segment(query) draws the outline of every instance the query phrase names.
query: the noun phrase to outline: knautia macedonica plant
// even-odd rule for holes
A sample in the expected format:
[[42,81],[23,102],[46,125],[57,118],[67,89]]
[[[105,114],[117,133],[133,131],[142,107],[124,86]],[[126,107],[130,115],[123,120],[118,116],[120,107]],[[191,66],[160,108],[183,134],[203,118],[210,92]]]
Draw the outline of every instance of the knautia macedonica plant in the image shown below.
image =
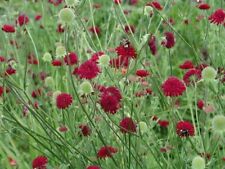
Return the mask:
[[225,41],[225,12],[223,0],[213,1],[153,0],[69,0],[27,1],[9,0],[0,2],[0,110],[0,168],[7,169],[15,168],[22,169],[150,169],[212,169],[223,169],[225,165],[224,142],[225,121],[224,117],[225,77],[224,47]]

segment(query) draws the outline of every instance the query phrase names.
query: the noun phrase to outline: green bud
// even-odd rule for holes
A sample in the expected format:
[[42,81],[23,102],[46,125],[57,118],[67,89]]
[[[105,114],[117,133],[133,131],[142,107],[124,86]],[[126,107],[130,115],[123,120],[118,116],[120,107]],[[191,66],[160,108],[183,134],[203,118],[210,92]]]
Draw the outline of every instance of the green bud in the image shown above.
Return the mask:
[[50,53],[48,52],[47,52],[43,55],[42,60],[45,62],[51,62],[52,61],[52,57]]
[[141,121],[142,122],[139,122],[138,126],[140,131],[142,134],[147,132],[148,128],[147,124],[145,122]]
[[192,161],[192,169],[205,169],[205,162],[204,158],[203,158],[200,156],[196,156]]
[[92,93],[93,91],[94,93],[91,83],[89,81],[85,81],[81,83],[80,88],[80,93],[83,94],[87,95]]
[[53,77],[49,76],[50,77],[46,77],[44,83],[46,84],[44,85],[50,88],[53,88],[54,86],[54,81]]
[[75,15],[72,9],[68,8],[64,8],[62,9],[61,9],[59,13],[59,17],[62,22],[66,24],[70,24],[74,21]]
[[215,79],[217,75],[217,71],[212,67],[209,66],[207,67],[202,70],[202,78],[205,80],[214,80]]
[[79,0],[65,0],[67,6],[72,7],[77,6],[79,4]]
[[56,57],[59,58],[64,57],[66,54],[66,50],[64,46],[60,45],[56,47]]
[[108,66],[110,61],[110,57],[107,55],[103,55],[102,57],[101,55],[98,61],[99,65],[102,67],[107,67]]
[[222,132],[225,131],[225,116],[223,115],[217,115],[213,118],[212,122],[212,126],[214,130],[218,132]]

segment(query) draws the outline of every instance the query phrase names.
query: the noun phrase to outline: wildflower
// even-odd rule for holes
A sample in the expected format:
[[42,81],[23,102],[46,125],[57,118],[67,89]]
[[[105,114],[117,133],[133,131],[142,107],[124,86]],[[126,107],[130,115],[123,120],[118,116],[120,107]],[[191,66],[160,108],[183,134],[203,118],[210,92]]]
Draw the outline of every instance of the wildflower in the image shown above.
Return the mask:
[[204,106],[204,101],[200,99],[197,101],[197,107],[202,110]]
[[2,26],[2,31],[6,32],[7,33],[14,33],[15,31],[15,27],[13,25],[5,24]]
[[78,60],[77,54],[73,52],[70,52],[69,54],[64,57],[64,62],[68,65],[72,65],[77,64]]
[[141,77],[145,77],[149,76],[150,73],[146,70],[142,69],[138,69],[136,72],[136,75]]
[[126,117],[121,120],[119,126],[120,124],[120,131],[123,133],[135,133],[136,131],[136,125],[134,121],[133,122],[132,118],[128,117]]
[[104,146],[100,148],[100,149],[97,153],[97,157],[100,158],[108,158],[112,157],[112,155],[118,152],[117,148],[110,146]]
[[153,35],[151,35],[149,41],[148,40],[148,45],[152,54],[152,55],[156,55],[157,53],[157,48],[156,41],[156,37]]
[[152,7],[160,11],[163,10],[163,6],[157,1],[156,0],[149,3],[147,3],[147,5]]
[[206,10],[210,9],[210,5],[206,3],[200,3],[197,7],[202,10]]
[[24,26],[22,25],[28,24],[29,20],[29,17],[28,16],[24,14],[20,14],[17,19],[16,22],[18,24],[20,25],[18,26]]
[[177,135],[181,137],[181,138],[190,137],[188,136],[193,136],[195,135],[194,128],[194,127],[190,122],[186,121],[179,121],[176,126],[176,131]]
[[160,127],[165,128],[167,128],[169,124],[169,121],[167,120],[159,120],[158,123],[160,126]]
[[100,72],[100,70],[97,64],[94,62],[90,60],[87,60],[78,67],[76,74],[78,74],[80,78],[88,79],[92,79],[96,77]]
[[190,69],[194,68],[194,66],[192,62],[193,61],[187,60],[186,61],[178,67],[181,69]]
[[190,69],[184,74],[183,78],[183,82],[184,81],[186,85],[188,85],[192,83],[194,83],[198,80],[201,79],[201,71],[197,69]]
[[80,134],[84,135],[82,136],[87,136],[91,135],[91,130],[89,126],[85,124],[80,124],[82,125],[79,125],[80,130]]
[[52,61],[52,65],[55,66],[62,66],[62,61],[57,59],[56,59]]
[[47,157],[43,156],[39,156],[35,158],[32,163],[32,168],[35,169],[46,169],[47,168],[46,164],[47,166],[48,161]]
[[212,23],[219,25],[219,24],[223,24],[225,20],[225,11],[222,9],[217,9],[216,11],[209,16],[208,20]]
[[165,39],[160,43],[167,48],[172,48],[175,44],[175,38],[173,33],[171,32],[165,32],[164,35],[165,35]]
[[56,104],[58,109],[63,109],[67,108],[72,104],[73,100],[72,96],[70,94],[64,93],[60,93],[56,98]]
[[119,56],[130,58],[136,58],[136,54],[137,55],[135,50],[133,46],[128,43],[128,44],[123,45],[123,44],[119,46],[115,49],[117,53],[118,57]]
[[168,78],[162,85],[162,89],[165,96],[168,96],[173,97],[182,95],[183,93],[186,89],[186,88],[183,82],[176,77],[174,76],[172,76]]

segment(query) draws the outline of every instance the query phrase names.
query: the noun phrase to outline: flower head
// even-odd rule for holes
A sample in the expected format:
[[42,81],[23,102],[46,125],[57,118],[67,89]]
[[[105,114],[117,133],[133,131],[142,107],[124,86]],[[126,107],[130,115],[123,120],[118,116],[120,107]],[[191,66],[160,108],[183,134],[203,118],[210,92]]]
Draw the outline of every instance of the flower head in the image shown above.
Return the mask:
[[131,119],[133,118],[127,117],[126,117],[121,120],[119,126],[120,124],[120,131],[123,133],[135,133],[136,131],[136,123]]
[[175,44],[175,38],[173,33],[171,32],[165,32],[164,35],[165,35],[165,39],[160,43],[167,48],[172,48]]
[[78,60],[77,54],[73,52],[70,53],[64,57],[64,62],[68,65],[72,65],[77,64]]
[[18,24],[20,25],[18,26],[24,26],[22,25],[28,24],[29,20],[29,17],[28,16],[24,14],[20,14],[17,19],[16,22]]
[[223,24],[225,21],[225,11],[222,9],[217,9],[216,11],[209,16],[209,18],[208,18],[211,23],[218,24],[216,25]]
[[59,93],[61,94],[57,95],[56,100],[56,104],[58,109],[63,109],[67,108],[72,104],[73,100],[72,96],[70,94],[64,93]]
[[94,78],[99,74],[100,70],[97,64],[98,63],[96,63],[91,60],[88,60],[86,61],[79,66],[76,73],[80,76],[79,77],[83,79],[83,78],[86,79],[92,79]]
[[194,128],[194,127],[190,122],[186,121],[179,121],[176,126],[176,131],[177,135],[181,137],[182,138],[188,137],[190,136],[194,136],[195,133]]
[[117,148],[110,146],[105,146],[101,147],[99,151],[97,153],[97,157],[100,158],[107,158],[112,157],[113,154],[117,153],[118,149],[117,151]]
[[2,26],[2,31],[6,32],[7,33],[14,33],[15,31],[15,27],[13,25],[5,24]]
[[172,76],[168,78],[162,85],[162,89],[165,96],[168,96],[173,97],[182,95],[183,93],[186,89],[186,88],[183,82],[176,77],[174,76]]
[[157,50],[156,37],[153,35],[151,35],[149,41],[148,40],[148,45],[152,54],[152,55],[156,55],[157,54]]
[[47,157],[43,156],[39,156],[35,158],[32,163],[32,168],[35,169],[46,169],[47,167],[46,166],[48,162],[48,161]]

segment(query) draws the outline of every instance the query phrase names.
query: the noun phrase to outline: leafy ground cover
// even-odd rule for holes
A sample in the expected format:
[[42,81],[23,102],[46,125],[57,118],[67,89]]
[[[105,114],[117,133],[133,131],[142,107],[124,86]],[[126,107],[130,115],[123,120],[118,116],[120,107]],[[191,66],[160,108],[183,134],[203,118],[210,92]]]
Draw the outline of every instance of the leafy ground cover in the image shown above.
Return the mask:
[[15,168],[20,169],[142,169],[225,169],[225,84],[225,30],[225,2],[221,0],[194,0],[190,1],[180,0],[52,0],[9,0],[0,2],[0,104],[0,169],[7,169]]

